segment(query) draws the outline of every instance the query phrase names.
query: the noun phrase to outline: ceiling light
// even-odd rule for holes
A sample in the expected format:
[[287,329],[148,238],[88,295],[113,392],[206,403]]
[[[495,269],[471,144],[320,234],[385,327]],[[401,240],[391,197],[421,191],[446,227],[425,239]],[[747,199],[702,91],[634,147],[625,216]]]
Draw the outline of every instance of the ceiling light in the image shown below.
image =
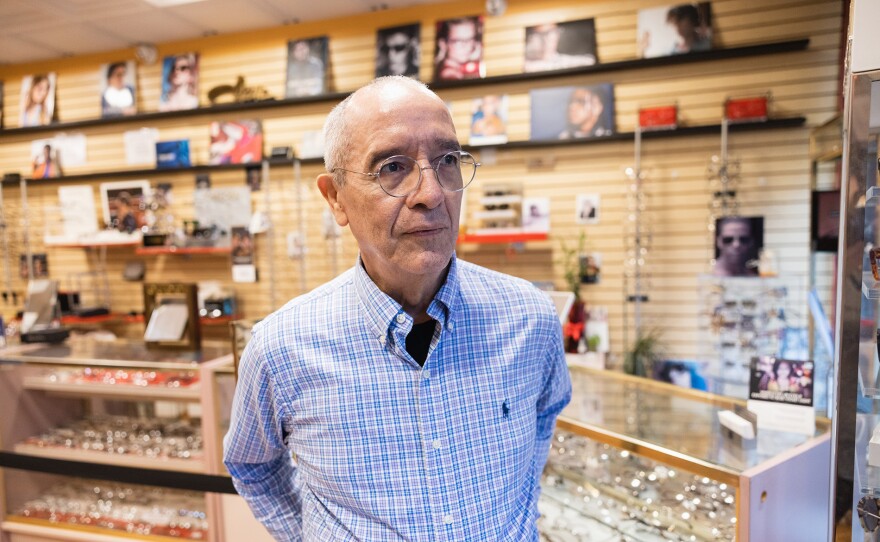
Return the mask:
[[194,3],[205,1],[206,0],[143,0],[147,3],[159,8],[173,7],[176,6]]

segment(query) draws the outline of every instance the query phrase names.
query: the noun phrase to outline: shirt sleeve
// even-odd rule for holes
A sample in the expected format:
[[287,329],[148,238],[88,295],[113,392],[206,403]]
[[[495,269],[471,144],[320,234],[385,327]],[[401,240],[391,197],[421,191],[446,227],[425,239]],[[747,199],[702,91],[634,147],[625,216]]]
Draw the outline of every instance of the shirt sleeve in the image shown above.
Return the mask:
[[224,439],[224,463],[232,477],[235,488],[248,504],[255,516],[278,542],[301,542],[301,500],[296,481],[296,469],[285,443],[283,404],[276,392],[274,380],[268,365],[269,361],[263,347],[258,327],[243,353],[239,366],[239,376],[234,396],[229,430]]
[[558,331],[551,341],[544,362],[544,386],[538,398],[537,407],[536,439],[535,448],[535,466],[536,492],[540,491],[540,478],[548,457],[557,416],[571,400],[572,389],[570,376],[565,356],[560,327]]

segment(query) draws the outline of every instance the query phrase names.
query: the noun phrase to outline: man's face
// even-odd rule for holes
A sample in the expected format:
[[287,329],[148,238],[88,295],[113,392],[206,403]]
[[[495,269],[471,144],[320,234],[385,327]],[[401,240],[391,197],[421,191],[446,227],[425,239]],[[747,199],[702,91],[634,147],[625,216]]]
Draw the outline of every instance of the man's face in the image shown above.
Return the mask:
[[[424,169],[418,189],[405,197],[394,198],[385,193],[375,178],[347,173],[345,184],[338,192],[334,214],[340,226],[349,225],[357,241],[365,267],[376,283],[400,280],[401,275],[436,275],[446,267],[454,250],[457,234],[462,193],[442,190],[433,169]],[[343,168],[364,172],[376,172],[384,159],[394,155],[405,155],[416,159],[421,167],[427,167],[431,160],[459,147],[454,126],[445,105],[434,96],[403,86],[387,86],[379,93],[374,90],[358,96],[351,108],[349,129],[352,140],[351,151]]]
[[747,258],[752,246],[752,237],[751,228],[749,223],[738,221],[723,223],[717,239],[717,246],[719,250],[719,256],[732,261],[743,261]]
[[581,125],[593,116],[594,96],[588,89],[576,89],[573,93],[569,102],[568,111],[569,122],[574,125]]
[[109,85],[117,89],[123,89],[125,82],[125,78],[127,70],[125,66],[117,66],[113,71],[109,79]]
[[390,72],[394,75],[402,75],[405,71],[407,66],[408,56],[410,49],[410,39],[404,32],[395,32],[386,38],[385,43],[388,55]]
[[295,43],[293,52],[295,60],[302,62],[306,60],[309,56],[310,52],[310,48],[308,43],[304,41],[300,41]]
[[455,24],[450,26],[447,39],[448,51],[448,55],[450,59],[459,63],[465,63],[471,60],[471,56],[476,47],[476,29],[475,24],[471,21]]

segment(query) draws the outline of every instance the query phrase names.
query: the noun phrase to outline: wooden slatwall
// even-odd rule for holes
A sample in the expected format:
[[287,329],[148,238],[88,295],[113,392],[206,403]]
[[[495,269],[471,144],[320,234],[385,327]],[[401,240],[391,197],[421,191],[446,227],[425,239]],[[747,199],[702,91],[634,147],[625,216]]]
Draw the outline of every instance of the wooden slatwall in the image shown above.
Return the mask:
[[[787,39],[810,38],[808,51],[510,84],[441,91],[441,97],[450,102],[462,142],[467,142],[471,99],[490,93],[510,94],[510,140],[529,138],[529,89],[576,84],[615,83],[617,130],[632,131],[639,106],[678,102],[684,125],[718,124],[724,97],[772,93],[772,116],[805,116],[812,127],[833,115],[838,99],[838,57],[842,5],[835,0],[719,0],[712,2],[716,47],[733,47]],[[552,240],[527,244],[521,252],[505,246],[465,245],[459,255],[471,261],[532,280],[551,280],[563,289],[560,239],[574,245],[581,231],[586,231],[588,251],[603,254],[602,283],[582,287],[589,304],[609,307],[613,352],[623,353],[624,303],[623,287],[624,223],[627,215],[624,168],[633,163],[633,142],[605,142],[595,144],[520,150],[498,149],[494,165],[483,167],[466,197],[468,214],[478,210],[481,187],[490,182],[522,181],[526,195],[551,198]],[[653,241],[649,258],[651,301],[645,310],[647,325],[661,328],[669,355],[691,358],[699,352],[697,275],[708,271],[713,243],[708,228],[710,189],[705,173],[710,156],[719,152],[719,136],[691,136],[645,140],[643,156]],[[435,20],[482,12],[483,0],[468,0],[160,45],[159,56],[196,50],[200,53],[202,104],[207,104],[207,89],[245,75],[248,84],[265,86],[274,96],[283,96],[287,39],[329,35],[332,91],[353,90],[373,76],[375,29],[412,22],[422,22],[422,80],[431,80]],[[810,179],[807,127],[734,133],[730,138],[731,154],[742,162],[741,213],[765,216],[765,246],[776,250],[783,273],[808,277]],[[486,17],[485,53],[488,75],[519,73],[522,67],[524,27],[546,21],[595,17],[600,61],[612,62],[636,57],[636,11],[663,3],[651,0],[578,2],[562,0],[512,1],[504,17]],[[273,167],[271,172],[277,305],[332,277],[331,250],[321,237],[321,214],[325,205],[312,181],[323,167],[308,164],[302,168],[302,200],[291,167]],[[69,174],[124,169],[122,132],[146,125],[159,128],[161,140],[189,138],[194,162],[206,163],[211,120],[262,119],[266,147],[300,144],[303,131],[320,129],[331,102],[227,115],[203,115],[145,123],[131,122],[82,129],[88,138],[88,166],[67,169]],[[103,62],[134,58],[129,50],[36,64],[0,67],[0,79],[5,80],[5,127],[17,127],[21,76],[50,70],[58,72],[57,106],[61,122],[99,117],[99,67]],[[107,253],[114,311],[141,310],[140,285],[120,280],[125,261],[140,259],[147,264],[147,281],[220,280],[231,284],[228,257],[135,256],[132,249],[117,249]],[[32,183],[28,190],[33,251],[48,252],[51,276],[62,281],[91,267],[87,250],[43,248],[41,234],[57,203],[57,184]],[[270,311],[268,240],[261,234],[256,245],[261,281],[252,285],[233,285],[243,314],[258,318]],[[0,171],[28,172],[30,141],[50,134],[0,136]],[[153,174],[150,182],[173,182],[174,209],[179,219],[192,218],[193,174]],[[141,111],[157,110],[162,63],[138,67],[138,104]],[[298,204],[305,205],[307,248],[304,278],[298,262],[285,257],[285,234],[301,229],[296,218]],[[18,189],[3,187],[14,259],[22,251],[22,215]],[[582,192],[602,195],[601,224],[581,227],[575,223],[574,196]],[[338,252],[341,271],[354,261],[357,247],[346,230]],[[211,173],[214,187],[243,185],[244,171]],[[828,300],[833,264],[819,257],[818,280]],[[252,195],[254,210],[266,210],[263,192]],[[7,317],[14,308],[6,304],[1,311]]]

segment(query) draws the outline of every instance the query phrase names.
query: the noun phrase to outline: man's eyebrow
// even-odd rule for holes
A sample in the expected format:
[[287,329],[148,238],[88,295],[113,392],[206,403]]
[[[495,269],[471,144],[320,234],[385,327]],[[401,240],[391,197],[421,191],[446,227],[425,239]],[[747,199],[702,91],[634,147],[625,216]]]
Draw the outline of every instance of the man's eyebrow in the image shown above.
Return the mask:
[[405,155],[406,151],[402,147],[391,147],[381,148],[371,152],[368,156],[367,167],[369,172],[374,172],[382,161],[392,156],[401,155]]
[[[384,160],[392,156],[401,155],[407,156],[408,149],[397,146],[391,146],[378,149],[368,154],[367,167],[368,172],[374,172]],[[447,152],[461,150],[461,145],[456,139],[439,139],[434,141],[433,147],[441,152],[436,156],[431,156],[430,159],[434,159]]]

